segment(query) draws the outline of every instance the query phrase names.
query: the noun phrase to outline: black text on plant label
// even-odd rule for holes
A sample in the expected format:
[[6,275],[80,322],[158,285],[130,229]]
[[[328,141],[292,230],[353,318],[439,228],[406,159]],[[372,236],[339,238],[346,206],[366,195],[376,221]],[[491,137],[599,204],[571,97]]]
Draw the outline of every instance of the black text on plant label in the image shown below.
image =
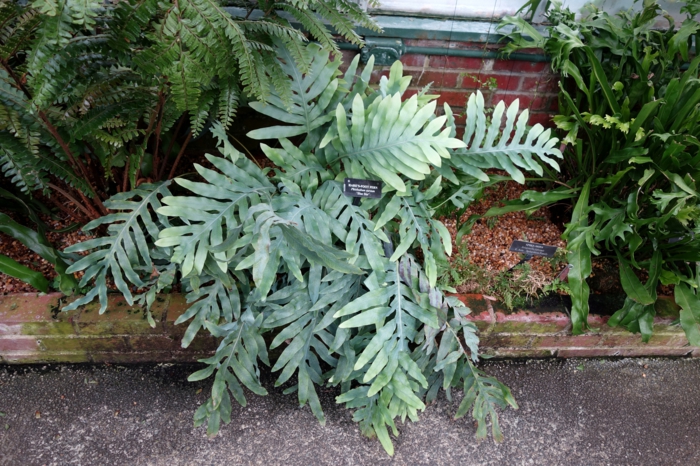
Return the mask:
[[530,242],[515,240],[511,245],[509,249],[511,251],[520,253],[528,255],[533,255],[549,257],[553,257],[557,250],[557,247],[553,246]]
[[382,185],[383,183],[379,181],[349,178],[345,178],[343,186],[343,191],[344,195],[351,197],[381,198]]

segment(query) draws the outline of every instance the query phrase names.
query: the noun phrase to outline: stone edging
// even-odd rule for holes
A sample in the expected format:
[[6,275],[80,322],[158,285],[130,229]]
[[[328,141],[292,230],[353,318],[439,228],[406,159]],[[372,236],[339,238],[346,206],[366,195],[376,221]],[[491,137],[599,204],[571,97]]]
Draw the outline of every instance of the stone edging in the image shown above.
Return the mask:
[[521,310],[516,312],[508,313],[496,303],[486,299],[481,295],[457,295],[473,311],[470,316],[480,331],[480,349],[483,354],[506,358],[568,357],[624,357],[679,356],[700,357],[700,348],[690,346],[680,325],[672,324],[678,319],[678,308],[671,298],[660,298],[657,304],[657,314],[664,317],[654,317],[654,334],[648,343],[642,343],[640,334],[634,334],[622,327],[610,327],[607,323],[609,316],[590,315],[588,321],[592,330],[582,335],[572,335],[570,320],[564,309],[557,311],[537,313]]
[[[127,305],[120,295],[111,296],[107,312],[100,316],[95,302],[70,312],[60,312],[65,299],[59,292],[46,295],[24,294],[0,296],[0,363],[13,364],[40,363],[81,363],[192,362],[210,355],[218,345],[217,340],[210,336],[198,336],[187,349],[181,348],[180,341],[187,325],[174,325],[175,320],[189,307],[182,294],[160,295],[151,309],[157,327],[151,328],[140,308]],[[534,313],[525,311],[509,313],[480,295],[459,295],[473,312],[470,317],[480,330],[482,353],[498,357],[563,357],[642,356],[685,356],[700,357],[700,348],[690,347],[681,328],[674,324],[673,310],[655,319],[654,335],[648,344],[642,343],[640,335],[606,325],[607,317],[591,316],[588,323],[596,330],[583,335],[571,336],[569,317],[563,312]]]
[[106,312],[102,315],[98,314],[99,305],[92,303],[74,311],[60,312],[65,297],[59,293],[40,295],[28,293],[0,296],[0,363],[18,364],[60,362],[72,363],[89,362],[125,363],[138,362],[192,362],[210,355],[218,344],[217,340],[203,331],[186,350],[180,347],[180,340],[188,325],[174,325],[175,321],[188,307],[183,294],[160,295],[152,307],[152,313],[157,327],[151,328],[142,310],[138,307],[129,306],[120,295],[110,296],[110,303]]

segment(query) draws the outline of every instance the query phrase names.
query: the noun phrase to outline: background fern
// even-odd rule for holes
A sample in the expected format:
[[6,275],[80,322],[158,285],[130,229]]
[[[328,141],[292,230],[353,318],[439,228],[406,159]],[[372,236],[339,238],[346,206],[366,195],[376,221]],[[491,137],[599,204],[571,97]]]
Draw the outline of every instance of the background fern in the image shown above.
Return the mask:
[[[53,204],[73,203],[70,212],[77,221],[86,222],[108,213],[102,202],[116,192],[126,191],[145,181],[153,182],[168,178],[179,158],[171,143],[160,142],[177,140],[180,152],[216,118],[227,128],[234,120],[238,106],[249,99],[263,102],[274,98],[285,110],[292,105],[292,90],[288,76],[292,69],[309,70],[316,55],[304,46],[309,39],[316,39],[331,52],[338,49],[323,20],[328,20],[342,36],[356,43],[362,43],[352,29],[355,23],[378,30],[375,24],[356,5],[345,0],[296,2],[259,2],[260,14],[236,18],[217,0],[186,0],[182,1],[130,0],[115,2],[60,0],[37,0],[27,3],[4,1],[0,3],[0,168],[22,192],[42,191]],[[302,17],[308,32],[297,30],[280,14],[285,12]],[[54,174],[61,191],[52,190],[46,180]],[[279,47],[288,49],[285,62],[276,59]]]

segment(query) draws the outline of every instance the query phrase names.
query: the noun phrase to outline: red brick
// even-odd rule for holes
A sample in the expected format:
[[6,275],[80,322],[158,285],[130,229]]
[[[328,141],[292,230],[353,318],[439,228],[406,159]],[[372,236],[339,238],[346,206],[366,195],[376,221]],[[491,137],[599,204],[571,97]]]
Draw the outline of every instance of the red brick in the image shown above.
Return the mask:
[[422,87],[432,82],[432,88],[453,88],[457,87],[457,84],[459,73],[452,71],[440,71],[428,70],[430,71],[414,70],[410,71],[405,70],[403,75],[410,75],[414,77],[411,83],[411,85]]
[[41,350],[40,345],[39,347],[36,337],[10,335],[12,336],[4,336],[0,337],[0,353],[3,353],[13,351],[34,351]]
[[427,55],[411,54],[405,54],[399,59],[405,66],[422,67],[426,66],[429,58]]
[[529,107],[530,111],[549,111],[549,103],[550,97],[548,96],[537,95],[532,97]]
[[72,321],[78,311],[64,312],[60,311],[61,300],[64,296],[60,293],[52,293],[44,295],[33,293],[24,293],[0,296],[0,335],[34,335],[57,334],[74,334]]
[[657,356],[685,356],[692,352],[693,348],[678,348],[654,347],[644,346],[646,347],[624,348],[570,348],[557,350],[557,356],[562,358],[583,357],[634,357]]
[[550,101],[549,108],[548,110],[551,112],[558,112],[559,108],[559,101],[557,97],[552,97]]
[[559,80],[558,76],[547,74],[542,74],[537,76],[525,76],[522,81],[520,89],[526,91],[537,92],[541,94],[556,94],[559,90],[558,84]]
[[11,364],[35,364],[58,363],[79,363],[90,362],[89,355],[85,352],[44,352],[28,351],[30,352],[16,351],[18,352],[0,353],[0,363]]
[[348,65],[349,65],[358,53],[354,51],[348,50],[343,50],[341,54],[343,64]]
[[483,66],[483,60],[480,58],[462,57],[439,55],[430,56],[430,68],[434,70],[443,68],[473,71],[481,70]]
[[[507,90],[518,90],[520,77],[509,74],[476,73],[475,73],[469,73],[464,75],[461,84],[464,89],[477,89],[494,91],[498,89]],[[496,88],[490,88],[491,82],[495,80]]]
[[540,73],[549,68],[549,63],[543,62],[534,62],[519,60],[509,60],[499,59],[494,61],[493,70],[496,71],[509,71],[515,73]]
[[482,353],[490,356],[502,358],[547,358],[555,356],[554,352],[550,349],[532,348],[484,348]]
[[513,102],[517,99],[519,100],[519,109],[522,110],[531,106],[533,100],[531,95],[518,93],[516,94],[507,94],[500,92],[495,92],[491,98],[491,106],[495,107],[500,101],[503,101],[507,108]]
[[[215,351],[219,344],[220,339],[210,336],[207,330],[203,329],[193,340],[188,347],[187,350],[194,352],[204,352]],[[182,349],[180,344],[180,349]]]
[[460,108],[456,107],[458,108],[451,108],[455,122],[456,126],[464,126],[466,123],[466,116],[464,108]]
[[688,343],[687,339],[681,330],[675,334],[660,334],[656,332],[653,334],[648,343],[643,343],[641,335],[631,333],[612,335],[605,335],[602,345],[609,347],[620,347],[642,345],[651,347],[654,346],[679,347],[685,347]]
[[384,76],[388,77],[389,75],[389,69],[381,68],[377,69],[375,69],[372,71],[370,79],[370,83],[379,83],[382,76]]
[[155,351],[153,352],[126,352],[122,353],[110,352],[94,352],[90,354],[91,362],[96,363],[127,364],[165,362],[172,362],[173,360],[171,351]]
[[156,328],[151,327],[146,318],[145,310],[138,306],[129,306],[121,296],[110,297],[108,308],[103,314],[99,314],[99,303],[90,303],[83,308],[76,322],[79,335],[109,335],[122,334],[126,335],[139,334],[158,334],[163,332],[162,322],[168,302],[169,295],[162,295],[157,297],[151,309],[152,316],[156,322]]
[[556,335],[539,337],[532,342],[532,347],[537,348],[555,348],[578,347],[595,347],[600,344],[603,339],[600,335],[593,334],[591,335]]
[[129,337],[127,341],[131,350],[135,352],[158,351],[174,351],[180,349],[180,339],[174,336],[152,335],[138,335]]
[[128,337],[124,336],[77,336],[73,337],[47,337],[37,340],[37,344],[41,350],[52,352],[64,352],[85,351],[90,352],[94,351],[121,352],[127,352],[129,349],[127,342]]
[[552,128],[556,125],[552,122],[553,115],[542,113],[530,113],[529,120],[529,125],[533,126],[539,123],[545,127]]
[[438,100],[438,106],[442,106],[444,102],[452,107],[461,107],[465,106],[469,93],[461,90],[442,90],[440,93],[440,97]]
[[202,359],[205,359],[212,356],[213,352],[198,352],[198,353],[186,351],[180,351],[176,352],[171,352],[171,360],[174,362],[188,363],[193,362],[197,362]]

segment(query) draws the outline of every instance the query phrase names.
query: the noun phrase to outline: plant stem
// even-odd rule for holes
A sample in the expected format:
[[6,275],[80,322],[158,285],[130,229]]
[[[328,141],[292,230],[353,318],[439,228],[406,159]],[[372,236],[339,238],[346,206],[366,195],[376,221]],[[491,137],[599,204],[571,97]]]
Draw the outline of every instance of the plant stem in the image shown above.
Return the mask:
[[251,160],[261,169],[263,168],[257,160],[247,148],[244,144],[243,144],[236,138],[230,134],[227,133],[228,136],[240,145],[243,149],[248,155]]
[[192,136],[192,131],[190,130],[185,140],[182,145],[180,150],[175,160],[170,172],[168,176],[168,180],[174,177],[175,173],[175,171],[180,160],[183,155],[186,148]]
[[[176,138],[186,118],[187,113],[183,113],[183,114],[180,118],[174,131],[165,153],[164,154],[164,164],[167,163],[167,159],[169,159]],[[159,178],[163,176],[164,169],[162,169]]]
[[88,216],[88,218],[97,218],[100,216],[94,217],[93,213],[92,213],[77,200],[68,193],[59,187],[51,183],[47,183],[49,187],[54,190],[61,194],[70,201],[80,210]]
[[[158,117],[158,121],[156,125],[155,135],[156,141],[155,149],[153,154],[152,167],[152,173],[157,174],[162,172],[159,165],[159,149],[161,136],[162,126],[162,120],[164,112],[165,99],[163,93],[159,91]],[[165,159],[163,163],[165,166]]]

